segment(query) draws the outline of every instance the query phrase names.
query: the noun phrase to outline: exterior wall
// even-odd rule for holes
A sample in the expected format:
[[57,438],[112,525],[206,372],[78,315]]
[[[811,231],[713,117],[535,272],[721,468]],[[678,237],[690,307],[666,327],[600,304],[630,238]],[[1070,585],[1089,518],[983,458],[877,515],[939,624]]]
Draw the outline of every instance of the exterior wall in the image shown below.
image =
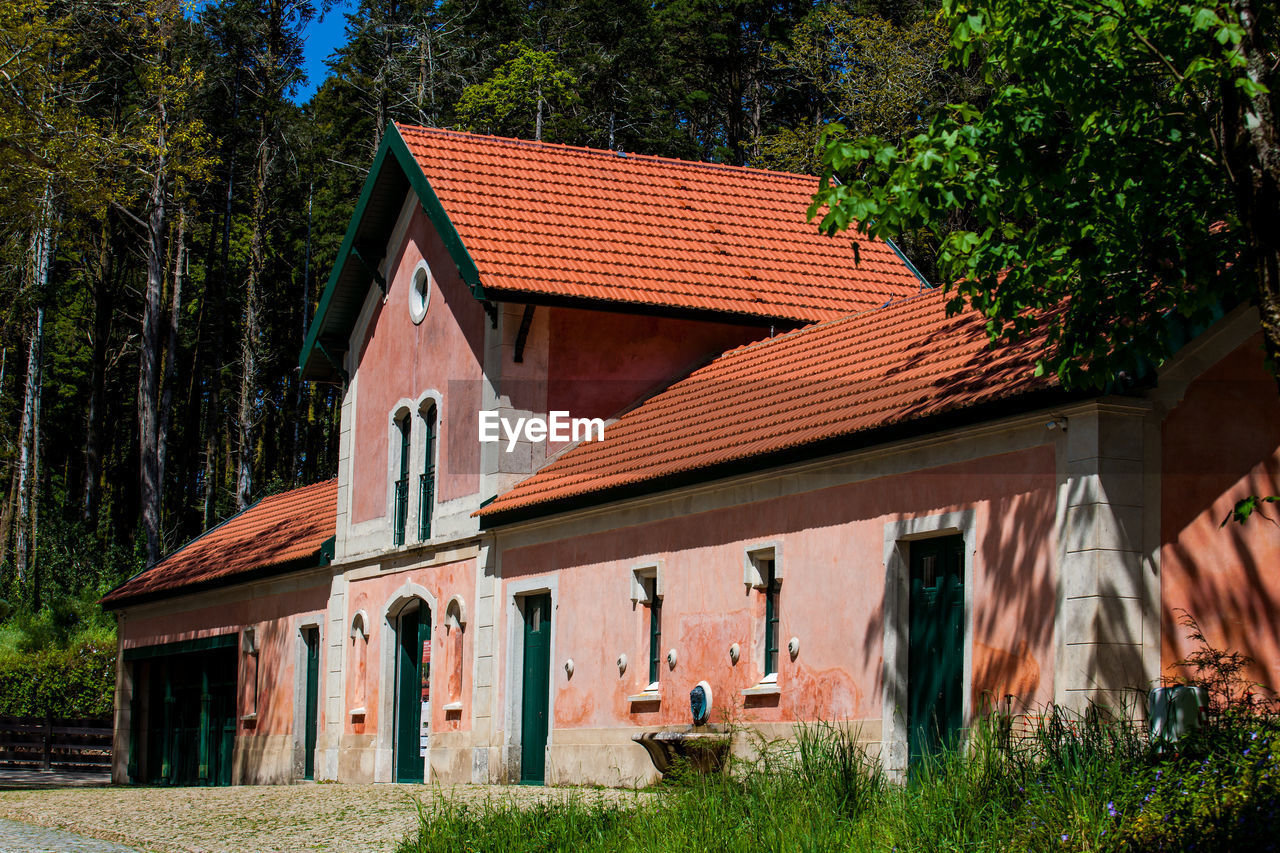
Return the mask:
[[[391,545],[392,468],[398,465],[399,446],[392,446],[393,415],[404,407],[414,416],[409,525],[416,528],[417,500],[416,477],[421,470],[421,430],[416,414],[427,397],[438,401],[437,510],[433,533],[454,536],[476,532],[476,523],[468,516],[477,504],[481,478],[476,416],[482,405],[482,362],[487,322],[484,311],[463,282],[437,233],[411,195],[389,244],[385,272],[388,288],[385,298],[375,285],[352,337],[349,369],[352,376],[343,408],[343,438],[339,468],[340,487],[338,545],[338,557],[388,549]],[[425,318],[417,325],[411,319],[409,301],[414,271],[425,258],[435,279]]]
[[567,410],[575,416],[611,418],[726,351],[769,336],[769,329],[756,326],[562,308],[552,308],[549,313],[549,334],[547,410]]
[[[353,782],[390,781],[392,777],[395,723],[395,681],[396,621],[404,606],[416,598],[426,604],[431,616],[430,726],[427,781],[470,782],[471,745],[471,701],[474,651],[468,605],[475,600],[476,558],[459,559],[405,561],[397,564],[373,564],[348,570],[344,593],[346,617],[342,707],[335,780]],[[463,623],[460,630],[451,626],[448,616],[450,602],[455,602]],[[367,640],[350,628],[357,612],[367,628]]]
[[[125,608],[119,615],[120,655],[130,649],[242,632],[252,626],[259,652],[255,657],[237,648],[238,667],[237,728],[233,758],[233,784],[276,784],[297,781],[303,776],[302,730],[305,718],[302,664],[305,660],[301,628],[322,625],[328,590],[328,572],[311,570],[282,578]],[[130,663],[120,668],[112,780],[126,783],[131,711]],[[325,665],[322,650],[321,673]]]
[[[552,728],[548,750],[548,781],[631,785],[648,783],[656,775],[643,748],[630,740],[635,732],[688,727],[688,691],[704,678],[713,687],[713,721],[750,725],[766,733],[786,732],[794,721],[852,721],[870,742],[884,738],[885,637],[896,616],[886,613],[886,530],[910,519],[967,511],[972,515],[966,562],[970,563],[967,713],[1012,694],[1019,706],[1045,703],[1053,699],[1057,470],[1054,447],[1041,436],[1040,443],[1022,450],[921,470],[907,470],[890,477],[866,477],[822,489],[834,469],[747,489],[755,499],[696,512],[689,497],[669,498],[669,517],[640,523],[552,524],[535,533],[536,543],[521,544],[519,535],[500,551],[505,623],[518,622],[514,594],[539,589],[553,590]],[[763,596],[743,582],[746,552],[761,545],[774,548],[782,575],[778,693],[744,696],[762,678]],[[663,646],[678,653],[674,670],[662,663],[660,703],[630,703],[647,681],[646,612],[630,600],[633,568],[660,565],[663,594]],[[504,624],[506,677],[500,680],[509,731],[518,717],[519,701],[512,670],[520,663],[517,625]],[[508,779],[518,755],[518,738],[506,748]],[[792,661],[785,648],[790,637],[799,639],[799,653]],[[730,662],[729,647],[738,642],[743,654],[736,665]],[[630,659],[624,674],[615,664],[622,653]],[[570,658],[575,664],[571,678],[563,665]]]
[[1246,653],[1256,662],[1248,677],[1274,689],[1280,685],[1280,575],[1273,570],[1280,562],[1280,532],[1275,505],[1263,505],[1263,519],[1256,516],[1243,525],[1219,526],[1237,501],[1247,495],[1280,494],[1280,402],[1275,381],[1264,368],[1260,334],[1254,334],[1194,377],[1163,421],[1161,548],[1163,598],[1161,658],[1165,675],[1178,674],[1174,664],[1194,649],[1178,619],[1180,609],[1197,618],[1207,640],[1216,647]]

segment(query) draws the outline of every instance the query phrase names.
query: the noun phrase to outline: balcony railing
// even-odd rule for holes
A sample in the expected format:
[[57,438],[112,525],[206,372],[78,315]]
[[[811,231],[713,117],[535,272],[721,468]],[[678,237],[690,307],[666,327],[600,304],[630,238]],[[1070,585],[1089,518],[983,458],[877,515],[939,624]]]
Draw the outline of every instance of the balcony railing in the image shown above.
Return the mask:
[[393,534],[394,545],[398,547],[404,544],[408,510],[408,477],[395,481],[395,510]]
[[434,473],[424,473],[420,475],[418,540],[428,540],[431,536],[431,527],[434,503],[435,483]]

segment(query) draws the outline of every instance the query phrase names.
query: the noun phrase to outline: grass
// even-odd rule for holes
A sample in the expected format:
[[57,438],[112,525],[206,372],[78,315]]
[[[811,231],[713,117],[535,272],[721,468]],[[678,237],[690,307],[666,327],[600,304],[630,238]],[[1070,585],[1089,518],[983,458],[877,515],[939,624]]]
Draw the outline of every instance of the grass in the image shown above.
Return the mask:
[[1158,755],[1148,747],[1144,733],[1122,719],[1095,712],[1078,719],[1051,708],[1027,737],[1003,738],[997,717],[973,731],[967,748],[924,763],[905,786],[889,782],[850,729],[825,723],[801,728],[795,741],[765,745],[756,761],[737,764],[729,775],[688,775],[648,796],[622,802],[595,794],[574,794],[532,806],[496,801],[469,803],[446,799],[421,808],[419,832],[401,845],[398,853],[482,851],[713,851],[723,853],[742,851],[1089,851],[1274,850],[1280,829],[1275,810],[1280,799],[1279,723],[1254,716],[1228,717],[1181,745],[1181,753]]

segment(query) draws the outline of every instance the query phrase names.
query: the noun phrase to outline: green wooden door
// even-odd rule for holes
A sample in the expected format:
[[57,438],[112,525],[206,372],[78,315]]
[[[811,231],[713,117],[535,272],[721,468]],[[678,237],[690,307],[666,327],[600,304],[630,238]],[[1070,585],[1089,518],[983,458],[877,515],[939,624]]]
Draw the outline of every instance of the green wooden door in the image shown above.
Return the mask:
[[925,756],[932,755],[954,744],[963,725],[964,597],[964,541],[960,535],[910,542],[910,604],[908,654],[907,716],[910,762],[915,763]]
[[318,732],[319,648],[319,632],[317,628],[308,628],[304,634],[307,655],[306,660],[305,728],[304,733],[304,779],[314,780],[314,766]]
[[548,734],[548,705],[550,670],[551,599],[549,593],[524,597],[524,643],[522,677],[521,760],[521,783],[540,784],[545,781],[545,751]]
[[161,656],[147,662],[147,741],[145,762],[139,764],[137,781],[173,785],[231,785],[237,720],[236,714],[237,658],[234,649],[224,648],[207,651]]
[[397,782],[423,783],[425,765],[422,747],[422,711],[429,674],[425,661],[429,660],[430,615],[422,605],[415,605],[401,615],[398,634],[397,680],[396,771]]

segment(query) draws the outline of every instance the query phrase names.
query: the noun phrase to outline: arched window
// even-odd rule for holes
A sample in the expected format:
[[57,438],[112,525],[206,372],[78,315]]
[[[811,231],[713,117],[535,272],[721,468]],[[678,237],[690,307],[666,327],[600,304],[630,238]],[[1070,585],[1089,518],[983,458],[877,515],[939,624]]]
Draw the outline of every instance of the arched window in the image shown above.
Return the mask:
[[399,476],[395,483],[394,508],[394,523],[393,530],[395,547],[404,544],[408,512],[411,418],[407,412],[397,420],[396,426],[401,438]]
[[419,486],[419,506],[418,537],[420,541],[430,539],[435,496],[437,430],[438,426],[437,406],[428,400],[421,411],[424,424],[424,460]]

